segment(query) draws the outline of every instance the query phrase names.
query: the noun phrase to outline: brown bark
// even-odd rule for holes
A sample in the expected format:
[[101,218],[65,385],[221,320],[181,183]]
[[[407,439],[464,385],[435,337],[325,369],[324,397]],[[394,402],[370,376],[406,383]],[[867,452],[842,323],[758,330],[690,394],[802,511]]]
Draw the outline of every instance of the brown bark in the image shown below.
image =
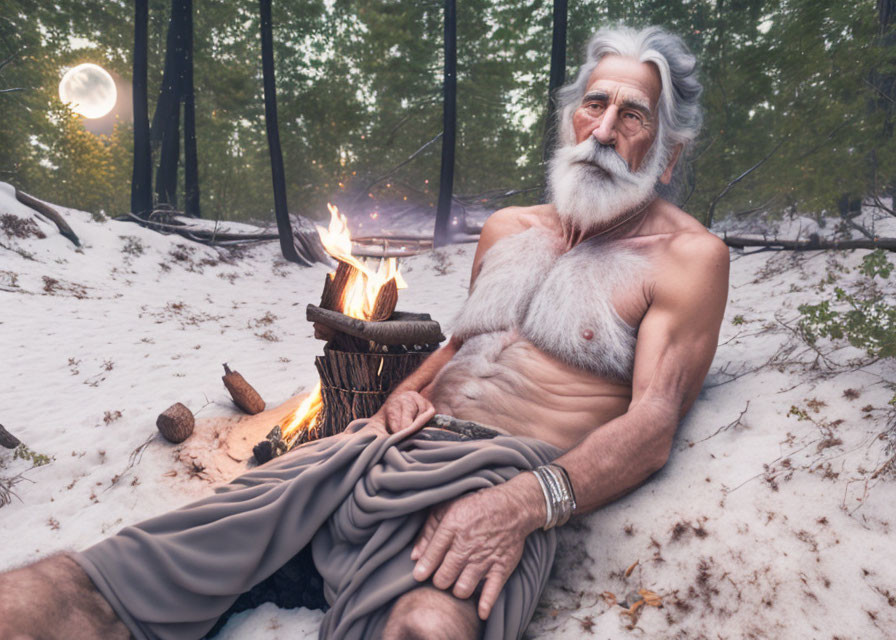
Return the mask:
[[388,320],[394,311],[398,300],[398,290],[396,281],[393,277],[383,285],[378,293],[370,319],[372,321],[381,321]]
[[730,236],[724,236],[723,241],[729,246],[737,248],[752,247],[760,247],[799,251],[804,250],[853,249],[883,249],[896,252],[896,238],[859,239],[853,240],[834,240],[822,239],[813,234],[808,240],[784,240],[764,238],[753,238]]
[[67,223],[57,211],[48,205],[25,193],[15,188],[15,195],[17,200],[23,204],[33,209],[46,218],[55,223],[61,234],[72,242],[76,246],[80,247],[80,242],[78,237]]
[[231,371],[226,362],[224,365],[225,375],[221,377],[224,384],[236,404],[244,411],[249,414],[254,415],[262,412],[265,408],[265,403],[258,392],[249,384],[239,372]]
[[169,441],[176,444],[184,441],[192,434],[195,424],[193,413],[182,403],[176,403],[161,413],[157,419],[156,426],[165,438]]
[[339,261],[335,274],[328,274],[326,278],[321,300],[320,307],[326,309],[333,311],[342,312],[343,296],[346,285],[356,270],[356,268],[345,262]]
[[306,308],[306,317],[309,321],[320,324],[347,335],[375,342],[381,345],[413,345],[436,344],[444,340],[439,323],[433,320],[426,314],[413,314],[402,312],[394,312],[388,322],[371,322],[350,317],[338,312],[325,309],[309,304]]

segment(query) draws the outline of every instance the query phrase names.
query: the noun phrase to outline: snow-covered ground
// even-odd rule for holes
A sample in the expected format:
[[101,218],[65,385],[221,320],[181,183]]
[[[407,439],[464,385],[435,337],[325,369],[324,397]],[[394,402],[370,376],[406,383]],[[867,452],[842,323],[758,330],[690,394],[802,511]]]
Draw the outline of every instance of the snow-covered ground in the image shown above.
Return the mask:
[[[527,635],[533,638],[896,638],[896,474],[883,465],[893,455],[894,435],[887,425],[894,361],[846,366],[864,354],[847,346],[823,360],[793,333],[798,305],[831,295],[818,284],[833,272],[849,283],[865,251],[849,253],[732,252],[731,290],[718,352],[701,397],[679,429],[671,461],[645,487],[594,514],[574,521],[561,531],[562,547],[551,582]],[[84,244],[80,250],[14,197],[11,186],[0,183],[0,346],[4,371],[0,388],[0,422],[48,464],[37,466],[0,448],[0,483],[15,479],[10,503],[0,508],[0,569],[16,566],[58,550],[83,548],[126,525],[209,494],[214,484],[238,474],[268,417],[240,420],[220,380],[224,361],[242,373],[274,409],[316,383],[313,359],[322,349],[305,318],[305,304],[319,300],[326,267],[302,268],[282,261],[276,242],[237,251],[217,250],[117,221],[95,221],[89,213],[59,208]],[[403,274],[411,287],[401,292],[399,309],[430,312],[450,332],[450,321],[464,300],[474,245],[461,245],[403,260]],[[269,604],[233,618],[218,637],[232,639],[315,638],[320,612],[281,610]],[[157,438],[154,418],[173,402],[184,402],[198,417],[197,433],[181,446]],[[783,224],[779,235],[805,233],[816,223],[805,219]]]

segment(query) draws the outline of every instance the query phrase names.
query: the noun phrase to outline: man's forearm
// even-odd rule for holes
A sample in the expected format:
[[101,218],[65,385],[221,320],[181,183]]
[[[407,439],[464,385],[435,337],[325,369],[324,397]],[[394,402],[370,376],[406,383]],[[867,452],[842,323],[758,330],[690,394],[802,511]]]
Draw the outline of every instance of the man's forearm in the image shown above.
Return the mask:
[[[679,414],[671,407],[642,404],[597,429],[576,446],[554,461],[566,469],[575,492],[577,506],[575,514],[586,513],[605,505],[639,486],[653,473],[663,466],[667,459]],[[519,474],[507,484],[528,498],[523,501],[544,520],[544,496],[534,474]]]

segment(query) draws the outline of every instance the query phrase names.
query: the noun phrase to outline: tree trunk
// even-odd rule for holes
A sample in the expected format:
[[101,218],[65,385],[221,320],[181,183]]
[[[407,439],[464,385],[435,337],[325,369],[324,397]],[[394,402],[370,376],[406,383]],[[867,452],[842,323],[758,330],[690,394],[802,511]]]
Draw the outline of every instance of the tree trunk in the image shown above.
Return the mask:
[[556,90],[564,84],[566,67],[567,11],[567,0],[553,0],[553,32],[548,97],[548,106],[545,123],[545,130],[543,154],[543,159],[546,163],[553,154],[557,138],[557,126],[555,122],[556,108]]
[[156,140],[161,139],[161,153],[156,178],[156,194],[159,203],[166,203],[176,208],[177,171],[180,152],[179,140],[180,106],[183,91],[184,57],[184,44],[185,0],[172,0],[171,14],[167,40],[166,62],[162,88],[151,130],[151,139]]
[[184,0],[185,7],[184,20],[184,63],[182,92],[184,104],[184,153],[185,197],[185,212],[188,216],[200,217],[200,199],[197,150],[195,126],[195,96],[193,78],[193,37],[192,0]]
[[152,210],[151,158],[150,135],[148,116],[147,76],[148,20],[148,0],[135,0],[135,34],[133,68],[133,80],[134,154],[131,193],[131,211],[140,217]]
[[457,89],[456,66],[456,9],[455,0],[445,0],[444,11],[444,82],[443,128],[439,197],[435,223],[434,246],[439,247],[449,243],[449,224],[451,215],[456,139],[456,97]]
[[271,163],[275,211],[281,249],[286,260],[309,266],[311,263],[300,256],[295,247],[288,211],[284,168],[278,128],[272,34],[272,21],[271,0],[260,0],[262,59],[265,112],[265,119]]

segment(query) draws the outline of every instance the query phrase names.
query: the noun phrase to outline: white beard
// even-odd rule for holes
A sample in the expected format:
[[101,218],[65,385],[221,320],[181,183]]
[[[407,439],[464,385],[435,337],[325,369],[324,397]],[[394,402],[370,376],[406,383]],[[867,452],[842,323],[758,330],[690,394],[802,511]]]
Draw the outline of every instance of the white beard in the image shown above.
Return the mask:
[[563,225],[584,232],[605,229],[641,209],[656,197],[655,186],[665,167],[666,151],[660,132],[644,160],[644,165],[632,173],[625,162],[611,147],[600,145],[592,135],[578,145],[570,144],[558,148],[549,165],[548,185],[551,197]]

